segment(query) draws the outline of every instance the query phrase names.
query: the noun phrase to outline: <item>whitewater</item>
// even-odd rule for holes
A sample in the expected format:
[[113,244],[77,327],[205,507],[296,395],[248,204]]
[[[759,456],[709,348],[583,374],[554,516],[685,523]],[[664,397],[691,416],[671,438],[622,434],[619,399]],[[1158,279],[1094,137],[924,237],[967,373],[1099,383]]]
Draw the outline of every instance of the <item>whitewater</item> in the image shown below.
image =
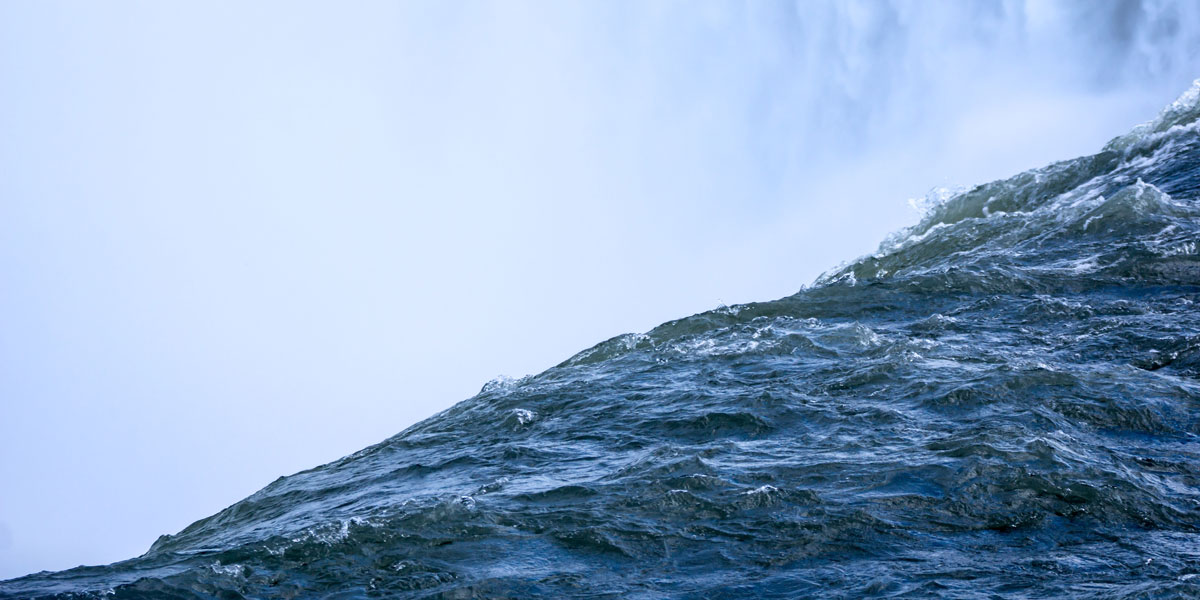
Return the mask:
[[876,253],[829,272],[795,295],[775,301],[725,307],[605,341],[536,376],[490,382],[477,395],[374,446],[326,465],[279,479],[250,497],[157,542],[137,559],[0,581],[0,598],[435,598],[520,597],[705,598],[722,597],[1193,598],[1200,594],[1200,86],[1200,81],[1156,118],[1107,144],[1101,151],[932,200],[922,222],[884,241]]

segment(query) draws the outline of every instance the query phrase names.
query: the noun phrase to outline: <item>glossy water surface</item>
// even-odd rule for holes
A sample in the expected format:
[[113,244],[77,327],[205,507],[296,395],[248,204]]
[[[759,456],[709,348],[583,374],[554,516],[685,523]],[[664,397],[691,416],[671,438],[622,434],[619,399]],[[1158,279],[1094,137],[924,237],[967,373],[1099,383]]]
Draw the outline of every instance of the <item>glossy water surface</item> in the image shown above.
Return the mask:
[[0,597],[230,598],[527,597],[700,598],[719,597],[1200,598],[1200,140],[1196,86],[1151,123],[1113,141],[1098,154],[1053,165],[959,193],[933,208],[920,224],[884,243],[877,254],[830,273],[811,287],[779,301],[728,307],[664,324],[650,332],[610,339],[537,376],[489,383],[478,395],[379,444],[333,463],[278,480],[254,495],[155,544],[144,556],[111,565],[40,574],[0,583]]

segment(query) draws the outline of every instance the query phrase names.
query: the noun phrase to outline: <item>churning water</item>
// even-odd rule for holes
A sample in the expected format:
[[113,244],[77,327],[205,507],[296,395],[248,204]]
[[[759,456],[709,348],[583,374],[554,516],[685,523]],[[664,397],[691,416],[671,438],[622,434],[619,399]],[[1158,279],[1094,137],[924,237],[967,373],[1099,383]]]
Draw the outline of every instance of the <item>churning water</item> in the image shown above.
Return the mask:
[[980,186],[935,203],[921,223],[885,242],[878,253],[832,272],[794,296],[771,302],[725,307],[603,342],[536,376],[488,383],[478,395],[375,446],[321,467],[278,480],[240,503],[156,542],[144,556],[111,565],[37,574],[0,583],[0,597],[230,598],[525,597],[1026,597],[1165,598],[1200,595],[1200,82],[1154,120],[1111,142],[1100,152]]

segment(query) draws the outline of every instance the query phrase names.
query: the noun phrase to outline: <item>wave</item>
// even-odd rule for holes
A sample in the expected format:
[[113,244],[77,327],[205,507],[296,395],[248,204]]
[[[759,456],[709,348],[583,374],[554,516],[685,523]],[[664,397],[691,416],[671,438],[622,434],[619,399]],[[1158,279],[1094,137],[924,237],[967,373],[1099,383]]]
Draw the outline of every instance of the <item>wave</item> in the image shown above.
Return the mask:
[[1200,301],[1200,81],[1156,119],[1108,143],[1100,152],[959,192],[932,203],[922,222],[882,243],[877,253],[830,272],[797,294],[776,301],[725,307],[603,342],[536,376],[491,382],[475,396],[377,445],[323,466],[283,478],[219,513],[159,540],[143,556],[115,564],[33,575],[0,583],[2,598],[531,597],[896,596],[919,597],[1195,597],[1200,594]]

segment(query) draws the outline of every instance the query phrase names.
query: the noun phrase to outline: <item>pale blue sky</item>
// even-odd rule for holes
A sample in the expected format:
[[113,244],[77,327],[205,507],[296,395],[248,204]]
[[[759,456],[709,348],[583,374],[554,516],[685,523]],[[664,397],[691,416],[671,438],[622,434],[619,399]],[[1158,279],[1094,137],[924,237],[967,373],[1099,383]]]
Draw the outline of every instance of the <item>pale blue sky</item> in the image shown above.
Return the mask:
[[906,201],[940,185],[968,185],[1092,150],[1155,112],[1200,76],[1200,23],[1192,3],[1084,2],[351,2],[71,2],[10,0],[0,4],[0,577],[119,560],[285,475],[353,452],[475,393],[488,378],[539,371],[602,339],[726,303],[770,299],[794,292],[823,270],[873,249],[885,234],[916,219]]

